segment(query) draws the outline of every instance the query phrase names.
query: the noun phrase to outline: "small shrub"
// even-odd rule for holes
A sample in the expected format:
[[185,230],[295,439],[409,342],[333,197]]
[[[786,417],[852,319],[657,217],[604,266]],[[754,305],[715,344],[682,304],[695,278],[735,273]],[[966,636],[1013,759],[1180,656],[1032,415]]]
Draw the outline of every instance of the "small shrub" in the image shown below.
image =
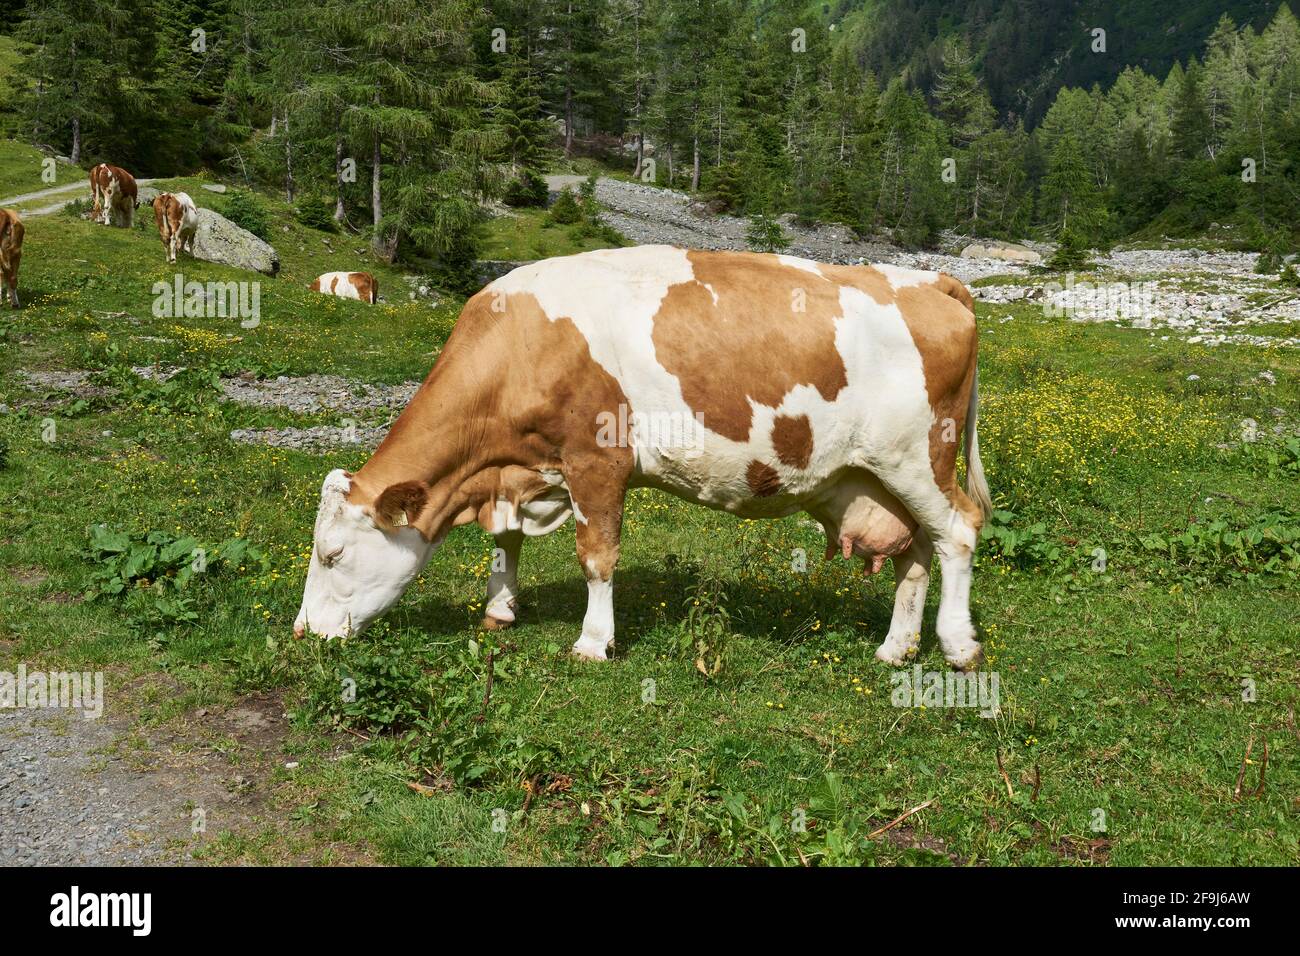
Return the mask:
[[1278,440],[1263,440],[1241,443],[1240,454],[1250,470],[1270,479],[1300,478],[1300,437],[1291,436]]
[[544,179],[531,170],[525,169],[507,185],[502,200],[508,205],[514,207],[541,207],[545,205],[549,193]]
[[338,231],[338,224],[333,217],[334,211],[334,204],[324,198],[316,197],[302,199],[295,207],[295,218],[301,224],[309,228],[332,233]]
[[589,221],[595,221],[599,215],[599,205],[596,199],[597,177],[593,172],[579,187],[579,202],[583,217]]
[[571,189],[566,188],[559,195],[550,208],[548,215],[548,221],[553,224],[568,225],[579,222],[583,217],[583,212]]
[[1018,523],[1013,512],[996,508],[981,531],[981,554],[999,557],[1016,566],[1024,568],[1054,565],[1060,561],[1062,556],[1061,548],[1049,536],[1046,523],[1042,522],[1026,525]]
[[751,218],[750,225],[746,233],[746,241],[750,249],[757,252],[774,253],[784,250],[789,244],[789,240],[778,222],[768,212],[762,211],[754,214]]
[[187,367],[165,380],[141,377],[127,365],[113,364],[96,373],[94,381],[112,386],[117,393],[110,401],[118,405],[128,405],[150,412],[172,414],[194,414],[218,396],[220,388],[219,374],[216,370],[197,367]]
[[78,198],[69,202],[60,210],[60,214],[72,218],[84,218],[88,217],[93,207],[91,201],[83,198]]
[[586,219],[570,227],[569,236],[579,243],[588,240],[596,240],[605,245],[616,247],[626,245],[626,240],[616,229],[602,222]]
[[261,239],[266,240],[270,232],[270,223],[266,212],[261,203],[252,193],[245,190],[235,190],[228,194],[223,207],[222,213],[227,219]]
[[1065,271],[1082,268],[1088,263],[1088,247],[1081,234],[1070,228],[1066,228],[1060,233],[1058,247],[1045,264],[1051,269],[1059,271]]

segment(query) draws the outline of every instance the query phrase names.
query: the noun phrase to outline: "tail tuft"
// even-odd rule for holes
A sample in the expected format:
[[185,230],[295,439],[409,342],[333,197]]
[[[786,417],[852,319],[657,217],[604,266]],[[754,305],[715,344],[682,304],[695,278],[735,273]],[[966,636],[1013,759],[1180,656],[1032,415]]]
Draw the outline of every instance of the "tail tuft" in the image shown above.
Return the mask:
[[977,429],[978,403],[978,370],[972,386],[965,429],[965,454],[967,467],[966,484],[966,493],[977,503],[986,521],[991,516],[993,509],[990,492],[979,455]]

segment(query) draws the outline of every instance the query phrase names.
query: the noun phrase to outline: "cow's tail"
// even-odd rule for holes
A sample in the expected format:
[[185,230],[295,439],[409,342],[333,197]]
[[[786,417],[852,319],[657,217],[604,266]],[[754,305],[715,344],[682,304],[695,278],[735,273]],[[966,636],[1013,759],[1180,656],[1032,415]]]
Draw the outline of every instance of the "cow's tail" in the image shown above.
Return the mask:
[[941,271],[938,275],[937,285],[940,291],[959,302],[974,314],[974,301],[970,292],[961,281]]
[[979,455],[977,429],[978,403],[978,370],[976,370],[971,390],[965,428],[966,486],[967,493],[979,507],[986,521],[991,516],[993,509],[990,492]]

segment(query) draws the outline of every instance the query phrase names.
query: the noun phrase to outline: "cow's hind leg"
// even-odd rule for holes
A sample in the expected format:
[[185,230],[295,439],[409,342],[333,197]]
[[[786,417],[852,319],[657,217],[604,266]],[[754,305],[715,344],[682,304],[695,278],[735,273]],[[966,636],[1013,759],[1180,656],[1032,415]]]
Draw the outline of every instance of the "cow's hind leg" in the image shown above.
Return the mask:
[[974,552],[983,518],[978,507],[954,482],[948,492],[940,490],[933,477],[927,455],[925,459],[915,457],[916,467],[880,476],[890,490],[904,503],[927,533],[939,558],[941,577],[941,590],[936,632],[945,657],[955,668],[968,669],[978,666],[982,658],[982,647],[976,640],[969,604]]
[[518,565],[524,532],[516,530],[496,534],[490,575],[488,580],[484,619],[482,625],[486,630],[507,628],[514,623],[518,592]]
[[611,457],[576,468],[566,468],[565,476],[570,492],[576,524],[577,553],[588,583],[588,604],[581,635],[571,649],[576,656],[605,660],[614,640],[613,576],[619,555],[622,519],[629,467],[625,461]]
[[925,531],[918,527],[907,551],[893,556],[896,587],[895,599],[889,632],[874,654],[877,659],[896,666],[915,655],[918,647],[934,549]]

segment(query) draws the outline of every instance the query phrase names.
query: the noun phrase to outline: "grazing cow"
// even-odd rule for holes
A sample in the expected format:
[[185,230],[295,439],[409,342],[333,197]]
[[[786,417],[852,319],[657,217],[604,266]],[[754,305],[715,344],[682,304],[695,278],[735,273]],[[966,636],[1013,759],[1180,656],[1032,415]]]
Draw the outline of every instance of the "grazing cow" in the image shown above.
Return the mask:
[[193,245],[198,223],[198,213],[191,197],[186,192],[174,193],[160,193],[153,201],[156,223],[170,263],[176,263],[178,250],[186,250],[193,256]]
[[[324,478],[303,600],[293,631],[334,636],[358,632],[394,604],[453,527],[476,521],[493,535],[504,561],[488,578],[485,626],[505,626],[514,620],[520,545],[525,536],[547,534],[575,515],[577,553],[588,582],[588,604],[575,654],[604,659],[614,639],[612,576],[618,558],[625,491],[649,485],[742,517],[777,517],[805,510],[820,522],[827,536],[827,557],[859,555],[872,573],[892,556],[897,587],[891,626],[875,656],[899,665],[917,649],[933,551],[943,574],[936,633],[945,656],[955,667],[970,668],[982,658],[968,608],[973,554],[980,528],[991,507],[977,445],[977,336],[971,294],[950,275],[891,267],[828,265],[786,256],[642,246],[598,251],[528,264],[491,283],[468,301],[434,368],[372,457],[355,474],[336,469]],[[966,491],[957,485],[956,458],[963,433],[967,468]]]
[[364,272],[330,272],[319,276],[310,286],[312,291],[321,292],[343,298],[354,299],[373,304],[377,301],[377,282],[372,274]]
[[105,225],[114,224],[131,228],[134,223],[134,212],[138,205],[136,182],[132,175],[122,168],[106,164],[99,164],[90,171],[90,179],[94,204],[92,218]]
[[3,294],[4,286],[8,288],[11,307],[15,309],[20,308],[17,293],[17,279],[24,233],[24,226],[18,214],[15,210],[0,208],[0,295]]

